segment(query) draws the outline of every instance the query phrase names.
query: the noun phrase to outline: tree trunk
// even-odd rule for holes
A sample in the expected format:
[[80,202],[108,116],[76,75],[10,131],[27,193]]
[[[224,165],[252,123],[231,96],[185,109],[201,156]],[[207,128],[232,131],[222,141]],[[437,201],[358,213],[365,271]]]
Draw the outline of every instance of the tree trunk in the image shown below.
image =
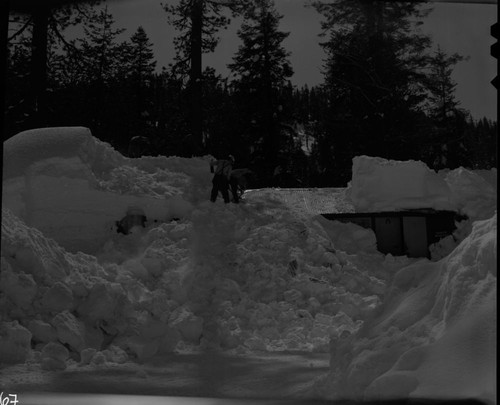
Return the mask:
[[191,51],[190,92],[190,117],[191,135],[197,150],[192,151],[193,155],[201,153],[203,136],[202,133],[203,128],[202,123],[203,116],[202,99],[202,39],[203,17],[203,0],[194,0],[191,12],[191,21],[192,25],[190,42],[191,46]]
[[[8,55],[7,51],[8,41],[8,32],[9,10],[9,0],[7,0],[0,3],[0,19],[1,17],[0,26],[0,33],[1,37],[0,50],[0,64],[1,62],[5,73],[7,70],[7,59]],[[0,128],[2,129],[3,137],[2,141],[6,141],[6,131],[4,130],[5,126],[4,126],[6,103],[6,74],[0,81],[0,91],[2,107],[2,113],[0,119]]]
[[266,149],[266,162],[269,167],[268,171],[271,176],[277,164],[277,156],[279,148],[278,142],[279,142],[276,131],[273,113],[274,113],[273,92],[271,76],[270,47],[270,41],[268,29],[270,24],[269,19],[269,13],[265,12],[262,17],[263,30],[263,53],[264,59],[262,83],[263,88],[261,93],[263,97],[262,101],[263,115],[263,122],[264,134],[266,138],[265,143],[267,145]]
[[47,83],[47,61],[48,23],[50,12],[50,8],[42,2],[37,2],[36,6],[33,10],[33,32],[32,43],[31,66],[31,100],[33,112],[31,123],[31,127],[43,127],[47,121],[47,99],[46,95]]

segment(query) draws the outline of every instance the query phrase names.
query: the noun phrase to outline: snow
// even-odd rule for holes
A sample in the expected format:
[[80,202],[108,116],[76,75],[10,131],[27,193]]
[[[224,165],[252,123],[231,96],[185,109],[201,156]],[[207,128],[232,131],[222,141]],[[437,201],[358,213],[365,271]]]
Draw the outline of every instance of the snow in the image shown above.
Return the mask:
[[51,342],[43,347],[41,354],[41,363],[42,369],[47,370],[62,370],[66,369],[66,361],[69,357],[69,352],[66,347],[59,343]]
[[353,159],[353,176],[348,188],[348,194],[357,212],[393,211],[397,210],[431,208],[438,210],[450,210],[458,212],[475,220],[491,218],[496,209],[496,170],[475,172],[462,168],[443,171],[437,173],[426,166],[422,161],[398,161],[366,156],[358,156]]
[[430,208],[441,209],[451,209],[455,208],[451,200],[449,187],[445,181],[422,162],[418,161],[407,161],[403,162],[365,156],[358,156],[353,159],[352,180],[350,184],[349,195],[357,212],[393,211],[400,209]]
[[[317,352],[330,356],[330,373],[314,383],[310,396],[368,398],[473,396],[493,401],[495,384],[496,300],[496,170],[478,173],[464,169],[435,173],[420,162],[396,162],[362,156],[355,158],[349,196],[358,211],[417,208],[453,209],[470,216],[452,237],[433,247],[434,261],[384,255],[376,250],[373,231],[297,211],[270,199],[245,199],[240,205],[208,202],[211,183],[210,156],[195,158],[161,157],[125,158],[82,128],[48,128],[24,132],[5,142],[2,214],[2,251],[0,289],[0,363],[40,362],[46,370],[75,370],[79,367],[99,368],[108,363],[145,362],[167,353],[194,353],[208,351],[246,355],[261,352]],[[115,224],[131,210],[142,210],[148,219],[144,227],[136,225],[128,235],[118,233]]]
[[4,322],[0,323],[0,357],[1,363],[21,363],[28,359],[31,350],[30,346],[31,338],[31,333],[16,321]]
[[[37,228],[47,236],[54,239],[67,250],[75,252],[95,253],[110,237],[115,231],[115,222],[125,217],[129,209],[139,206],[151,221],[184,216],[192,209],[188,199],[196,199],[196,184],[190,184],[192,171],[207,171],[204,161],[189,165],[189,173],[175,170],[184,163],[182,158],[163,159],[149,158],[139,161],[125,158],[105,144],[92,137],[88,129],[77,127],[63,128],[47,128],[22,132],[4,143],[4,161],[3,186],[3,206],[9,209],[28,225]],[[209,179],[208,173],[204,178]]]
[[[396,273],[380,313],[366,321],[363,328],[344,350],[351,353],[352,359],[339,370],[335,369],[325,385],[332,396],[353,396],[360,395],[366,399],[373,399],[405,397],[426,398],[475,398],[495,402],[496,391],[496,214],[490,219],[476,222],[470,235],[447,257],[437,263],[421,260],[401,269]],[[338,374],[347,376],[339,386]]]
[[318,216],[317,219],[326,231],[334,246],[350,254],[353,254],[361,252],[366,252],[377,253],[377,243],[375,234],[373,230],[364,228],[351,223],[343,223],[339,221],[330,221],[323,217]]

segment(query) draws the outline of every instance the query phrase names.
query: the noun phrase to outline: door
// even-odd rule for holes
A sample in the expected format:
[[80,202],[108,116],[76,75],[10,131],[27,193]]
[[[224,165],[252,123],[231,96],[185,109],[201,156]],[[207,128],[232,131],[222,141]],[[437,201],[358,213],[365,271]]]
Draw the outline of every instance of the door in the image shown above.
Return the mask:
[[428,257],[428,245],[427,236],[426,217],[419,217],[413,216],[411,217],[403,217],[403,222],[404,250],[409,257]]
[[375,217],[375,230],[377,241],[377,247],[379,251],[386,254],[390,253],[394,255],[403,255],[404,253],[403,249],[402,230],[402,226],[401,217],[393,216],[389,216],[385,217]]

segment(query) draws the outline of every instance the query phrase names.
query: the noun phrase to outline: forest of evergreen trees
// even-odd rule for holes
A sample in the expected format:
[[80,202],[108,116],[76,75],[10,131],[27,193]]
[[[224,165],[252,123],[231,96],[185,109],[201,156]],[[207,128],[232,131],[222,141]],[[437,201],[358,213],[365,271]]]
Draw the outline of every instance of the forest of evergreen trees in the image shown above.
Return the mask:
[[[172,65],[158,69],[146,27],[139,26],[126,41],[104,2],[93,0],[70,3],[60,0],[24,3],[11,9],[10,18],[4,139],[33,127],[75,125],[89,127],[94,135],[126,155],[129,140],[136,135],[149,137],[156,155],[194,156],[210,154],[219,158],[230,153],[236,156],[238,167],[249,167],[258,174],[258,186],[303,187],[345,186],[351,177],[352,158],[358,154],[401,160],[422,160],[434,169],[464,167],[476,169],[496,167],[497,123],[487,119],[474,120],[455,98],[454,66],[463,60],[464,56],[446,53],[415,28],[429,11],[429,7],[417,3],[374,0],[335,0],[313,2],[324,34],[318,40],[324,50],[323,83],[317,86],[299,88],[290,84],[294,69],[289,60],[290,53],[282,43],[289,34],[280,30],[280,17],[272,0],[231,1],[209,0],[172,0],[163,6],[169,22],[179,33],[174,39],[176,54]],[[202,54],[215,51],[220,32],[237,15],[242,22],[237,33],[240,45],[229,66],[231,80],[211,68],[202,69]],[[76,39],[68,35],[69,29],[82,31]]]

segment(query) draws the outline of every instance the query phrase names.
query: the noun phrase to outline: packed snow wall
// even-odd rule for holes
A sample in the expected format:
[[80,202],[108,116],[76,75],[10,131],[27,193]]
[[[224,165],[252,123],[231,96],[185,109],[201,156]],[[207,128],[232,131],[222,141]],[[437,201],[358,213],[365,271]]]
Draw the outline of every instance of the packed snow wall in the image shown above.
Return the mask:
[[376,157],[358,156],[353,159],[353,177],[346,190],[346,194],[358,213],[380,212],[414,210],[425,210],[429,209],[453,211],[468,219],[455,222],[456,228],[452,235],[446,236],[429,247],[430,257],[434,260],[438,260],[450,254],[453,250],[471,231],[473,222],[478,220],[489,219],[495,214],[497,206],[497,170],[470,170],[461,167],[453,170],[444,170],[437,172],[427,167],[422,161],[400,161],[388,160]]
[[488,171],[474,171],[463,168],[442,171],[437,173],[420,161],[397,161],[365,156],[358,156],[353,159],[353,175],[347,192],[357,212],[376,212],[412,209],[424,209],[449,210],[458,212],[465,215],[474,220],[490,218],[495,213],[497,200],[496,175],[496,169]]

